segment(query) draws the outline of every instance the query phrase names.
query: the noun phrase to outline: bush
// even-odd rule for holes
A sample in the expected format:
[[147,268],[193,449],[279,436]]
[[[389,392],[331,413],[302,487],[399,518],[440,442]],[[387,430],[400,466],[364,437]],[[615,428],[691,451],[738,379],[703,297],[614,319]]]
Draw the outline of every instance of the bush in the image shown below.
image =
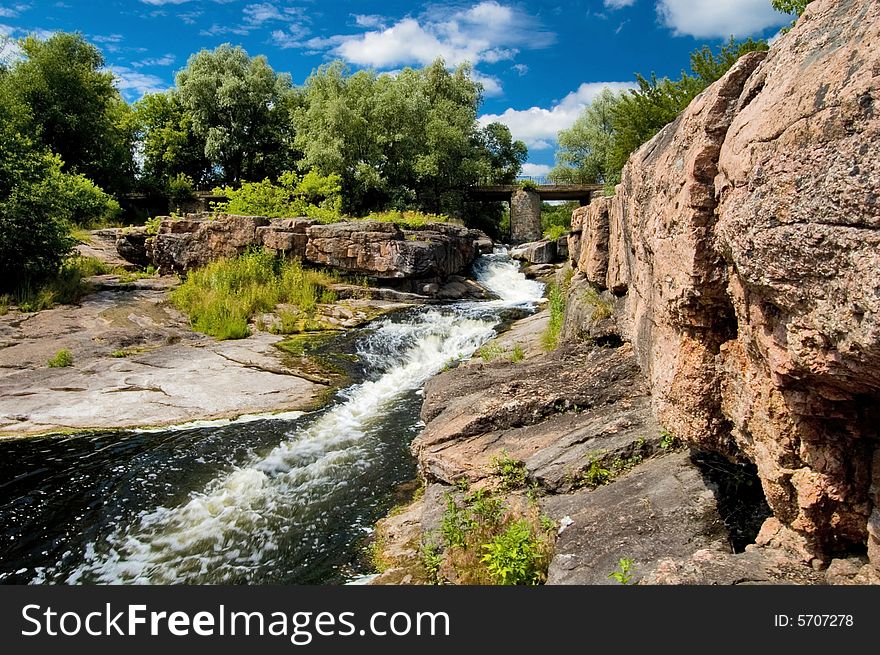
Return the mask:
[[261,182],[245,182],[238,190],[228,186],[213,190],[216,194],[225,196],[229,201],[216,205],[217,210],[226,213],[257,216],[265,216],[271,218],[288,218],[304,216],[327,223],[340,220],[341,196],[340,177],[334,174],[322,176],[312,170],[302,178],[294,172],[287,172],[281,175],[276,184],[267,178]]
[[569,229],[564,226],[560,225],[554,225],[544,232],[544,238],[553,241],[555,241],[565,236],[569,233]]
[[482,547],[486,551],[481,561],[485,563],[491,577],[498,585],[536,585],[544,582],[546,553],[540,542],[532,533],[532,528],[526,521],[520,520],[509,525],[507,529]]
[[66,174],[57,173],[53,182],[58,204],[58,211],[73,224],[81,227],[90,228],[108,224],[119,216],[121,209],[119,203],[91,181],[82,175]]
[[500,455],[493,458],[491,462],[494,475],[500,478],[503,488],[507,490],[515,490],[525,487],[528,477],[528,473],[525,462],[511,458],[506,452],[502,451]]
[[[258,313],[273,311],[280,302],[293,305],[304,319],[313,316],[319,301],[331,302],[334,298],[327,287],[335,281],[329,274],[304,269],[298,260],[284,260],[262,251],[255,251],[233,259],[217,261],[189,273],[185,282],[172,293],[172,302],[189,316],[194,329],[222,340],[245,338],[250,335],[249,320]],[[295,323],[289,317],[285,322],[291,327]],[[306,321],[308,327],[313,327],[313,321]]]
[[550,313],[550,321],[542,339],[544,347],[547,351],[556,349],[559,344],[562,329],[564,322],[566,303],[565,293],[562,287],[552,283],[548,294]]
[[171,178],[168,183],[168,196],[173,206],[177,209],[186,201],[194,198],[194,183],[191,177],[183,173],[179,173]]
[[55,356],[48,360],[48,367],[53,368],[61,368],[73,366],[73,359],[71,351],[67,349],[63,349],[58,351]]
[[417,230],[422,228],[431,223],[445,223],[449,221],[449,217],[445,215],[435,214],[430,214],[414,211],[388,211],[386,212],[375,212],[368,215],[361,220],[368,220],[393,223],[405,229]]

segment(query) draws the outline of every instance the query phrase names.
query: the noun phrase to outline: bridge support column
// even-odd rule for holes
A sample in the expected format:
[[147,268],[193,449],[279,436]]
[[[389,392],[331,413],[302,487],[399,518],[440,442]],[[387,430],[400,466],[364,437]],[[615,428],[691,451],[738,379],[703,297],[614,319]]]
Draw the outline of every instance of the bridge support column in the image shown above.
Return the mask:
[[541,212],[542,202],[540,194],[534,191],[520,189],[513,192],[510,204],[511,232],[511,242],[516,243],[522,243],[540,240],[542,236],[541,223]]

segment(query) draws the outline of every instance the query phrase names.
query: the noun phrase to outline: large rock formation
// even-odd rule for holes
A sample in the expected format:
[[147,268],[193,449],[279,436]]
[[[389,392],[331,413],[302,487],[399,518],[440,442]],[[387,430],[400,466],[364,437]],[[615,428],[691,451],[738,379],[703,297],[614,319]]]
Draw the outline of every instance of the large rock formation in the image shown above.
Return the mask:
[[352,273],[387,279],[410,278],[443,278],[461,272],[471,265],[477,253],[475,243],[482,235],[463,227],[446,224],[434,224],[423,230],[415,231],[403,230],[393,223],[370,221],[317,225],[309,228],[305,259],[310,262],[329,266]]
[[142,228],[120,231],[115,242],[119,255],[140,266],[155,264],[162,273],[185,272],[222,258],[233,257],[255,247],[263,247],[276,254],[379,279],[405,279],[437,283],[465,271],[480,253],[492,252],[493,242],[482,232],[451,224],[432,223],[419,230],[406,230],[389,222],[361,221],[323,225],[307,219],[270,219],[262,217],[203,214],[190,214],[182,219],[169,217],[161,220],[158,234],[151,236]]
[[[880,413],[880,204],[877,193],[880,167],[880,5],[874,0],[815,0],[793,30],[779,40],[768,54],[749,54],[691,104],[682,115],[630,158],[615,196],[576,213],[577,231],[569,243],[583,274],[597,286],[618,294],[617,319],[651,385],[655,415],[666,428],[698,447],[756,463],[774,518],[765,540],[789,548],[805,560],[864,550],[880,568],[880,452],[877,429]],[[602,215],[609,215],[607,250]]]

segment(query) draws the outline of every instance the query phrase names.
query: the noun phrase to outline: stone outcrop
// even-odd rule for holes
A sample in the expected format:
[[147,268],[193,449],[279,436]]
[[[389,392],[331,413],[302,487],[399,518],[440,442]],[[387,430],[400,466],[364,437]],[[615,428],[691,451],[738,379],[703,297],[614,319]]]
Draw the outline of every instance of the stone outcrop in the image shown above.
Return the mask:
[[450,277],[466,271],[478,254],[492,252],[493,241],[482,232],[451,224],[434,223],[417,230],[407,230],[389,222],[361,221],[323,225],[307,219],[270,219],[262,217],[204,214],[188,214],[184,219],[169,217],[161,220],[158,234],[151,237],[144,228],[120,230],[116,235],[116,249],[120,256],[139,266],[156,265],[162,273],[183,273],[222,258],[233,257],[255,247],[263,247],[278,255],[298,258],[307,262],[377,279],[423,281],[421,286],[435,284],[441,289]]
[[863,551],[880,568],[880,322],[880,204],[877,193],[880,171],[880,6],[874,0],[815,0],[795,27],[767,52],[745,55],[724,77],[695,99],[681,116],[630,157],[615,195],[576,212],[568,248],[582,275],[598,289],[616,294],[615,317],[650,385],[655,415],[663,426],[695,447],[755,463],[774,518],[772,542],[807,560]]
[[510,253],[512,258],[526,262],[530,264],[553,264],[557,259],[557,241],[542,240],[523,244],[517,247],[512,249]]
[[404,230],[392,223],[370,221],[311,226],[309,230],[305,261],[328,266],[352,273],[384,279],[415,278],[443,278],[463,271],[471,265],[477,253],[475,243],[481,236],[465,227],[443,224],[434,224],[423,230],[415,231]]
[[185,272],[205,265],[218,259],[240,255],[258,243],[258,228],[269,225],[270,221],[264,217],[221,215],[214,218],[207,218],[197,215],[190,215],[182,220],[167,219],[162,221],[157,235],[147,243],[149,257],[162,273],[175,272]]

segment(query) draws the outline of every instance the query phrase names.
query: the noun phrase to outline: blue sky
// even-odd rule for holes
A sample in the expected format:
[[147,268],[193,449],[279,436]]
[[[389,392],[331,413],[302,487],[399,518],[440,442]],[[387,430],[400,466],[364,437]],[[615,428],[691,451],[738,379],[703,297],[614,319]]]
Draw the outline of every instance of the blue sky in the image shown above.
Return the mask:
[[[425,64],[442,55],[450,65],[470,60],[486,90],[481,121],[501,120],[531,148],[526,174],[543,174],[553,162],[556,132],[570,126],[581,110],[605,85],[623,89],[633,81],[635,73],[677,76],[688,64],[688,53],[705,43],[715,46],[730,36],[772,36],[791,19],[770,9],[770,0],[584,0],[566,1],[465,0],[461,2],[400,2],[396,0],[112,0],[100,3],[80,0],[0,0],[0,35],[15,39],[31,32],[43,37],[55,31],[79,31],[101,48],[124,96],[131,101],[172,86],[175,73],[193,52],[228,42],[244,46],[251,55],[264,54],[276,70],[290,73],[297,85],[326,60],[343,59],[354,68],[371,67],[384,72]],[[15,57],[15,46],[8,42],[0,48],[5,57]]]

